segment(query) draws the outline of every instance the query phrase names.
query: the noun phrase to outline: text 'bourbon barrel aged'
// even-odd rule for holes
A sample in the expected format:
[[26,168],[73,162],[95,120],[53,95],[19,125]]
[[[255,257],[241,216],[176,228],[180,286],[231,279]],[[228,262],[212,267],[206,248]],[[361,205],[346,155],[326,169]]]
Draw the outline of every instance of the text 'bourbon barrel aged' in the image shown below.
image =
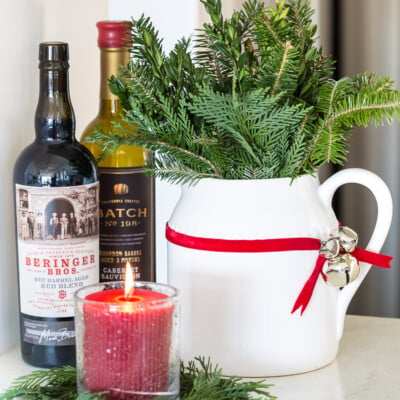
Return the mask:
[[48,42],[39,45],[40,90],[35,119],[36,139],[19,155],[14,168],[16,228],[18,255],[21,349],[23,359],[30,364],[41,367],[51,367],[75,364],[75,341],[73,293],[82,286],[98,282],[99,246],[98,200],[99,190],[97,165],[89,151],[74,138],[75,120],[68,89],[68,43]]

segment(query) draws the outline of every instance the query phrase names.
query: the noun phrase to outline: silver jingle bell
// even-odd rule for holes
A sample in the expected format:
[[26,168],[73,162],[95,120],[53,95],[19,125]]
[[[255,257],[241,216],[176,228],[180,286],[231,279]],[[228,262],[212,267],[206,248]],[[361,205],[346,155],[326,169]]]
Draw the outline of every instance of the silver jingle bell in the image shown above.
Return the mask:
[[332,259],[328,260],[327,265],[324,271],[327,277],[327,282],[331,285],[335,287],[343,287],[356,279],[360,272],[360,268],[357,259],[351,255],[346,253],[338,256]]
[[320,255],[323,256],[328,259],[331,259],[338,256],[339,255],[340,247],[340,242],[338,238],[334,237],[332,237],[326,241],[322,241],[321,243],[321,247],[319,251]]
[[349,253],[353,252],[356,248],[358,241],[358,236],[356,232],[350,228],[345,226],[343,226],[339,228],[339,232],[338,236],[340,243],[341,248],[346,252]]

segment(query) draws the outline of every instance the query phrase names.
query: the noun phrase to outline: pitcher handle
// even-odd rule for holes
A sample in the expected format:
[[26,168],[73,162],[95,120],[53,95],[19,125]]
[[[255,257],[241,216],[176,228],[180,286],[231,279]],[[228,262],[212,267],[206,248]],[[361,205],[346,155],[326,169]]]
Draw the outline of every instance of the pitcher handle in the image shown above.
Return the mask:
[[[335,192],[338,188],[344,184],[351,183],[361,184],[369,189],[375,197],[377,205],[377,218],[374,230],[366,248],[368,250],[378,253],[383,245],[389,231],[392,219],[393,209],[392,197],[387,186],[381,178],[375,174],[367,170],[359,168],[350,168],[339,171],[326,180],[319,188],[319,195],[323,202],[330,208],[332,207],[332,199]],[[371,268],[371,264],[360,263],[361,268],[359,276],[351,283],[341,290],[338,295],[337,312],[337,339],[339,340],[342,335],[345,316],[348,306],[353,296]]]

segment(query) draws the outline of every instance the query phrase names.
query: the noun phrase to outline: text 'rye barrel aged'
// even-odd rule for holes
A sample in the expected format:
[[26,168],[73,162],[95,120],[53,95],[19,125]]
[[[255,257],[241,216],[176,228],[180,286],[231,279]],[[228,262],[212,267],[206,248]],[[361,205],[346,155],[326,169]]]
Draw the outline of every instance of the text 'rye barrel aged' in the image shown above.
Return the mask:
[[74,139],[75,119],[69,95],[68,78],[68,43],[48,42],[39,45],[40,92],[35,117],[36,138],[33,143],[26,147],[17,159],[14,169],[14,183],[19,282],[21,349],[23,359],[30,364],[41,367],[51,367],[75,364],[75,342],[73,292],[82,286],[98,282],[99,243],[98,204],[99,192],[98,173],[95,160],[88,150]]
[[[146,281],[155,281],[154,240],[154,179],[144,174],[143,165],[148,153],[139,147],[122,145],[110,155],[98,161],[100,176],[100,282],[118,281],[123,279],[126,263],[130,263],[135,274],[135,279]],[[123,110],[120,99],[109,90],[108,81],[111,76],[118,74],[121,66],[127,66],[129,59],[129,54],[126,48],[126,40],[128,36],[129,23],[122,21],[101,21],[97,23],[98,33],[98,45],[100,49],[101,80],[100,85],[100,102],[98,115],[89,125],[84,132],[82,138],[83,142],[98,160],[101,153],[101,143],[89,143],[84,140],[90,138],[96,128],[100,127],[105,131],[113,130],[115,122],[125,126],[122,117]]]

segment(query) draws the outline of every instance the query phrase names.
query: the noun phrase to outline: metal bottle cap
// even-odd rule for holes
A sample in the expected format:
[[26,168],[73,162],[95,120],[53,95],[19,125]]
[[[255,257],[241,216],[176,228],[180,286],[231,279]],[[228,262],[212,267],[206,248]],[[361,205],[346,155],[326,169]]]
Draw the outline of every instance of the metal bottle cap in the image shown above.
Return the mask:
[[39,61],[68,61],[69,57],[68,43],[62,42],[42,42],[39,47]]

